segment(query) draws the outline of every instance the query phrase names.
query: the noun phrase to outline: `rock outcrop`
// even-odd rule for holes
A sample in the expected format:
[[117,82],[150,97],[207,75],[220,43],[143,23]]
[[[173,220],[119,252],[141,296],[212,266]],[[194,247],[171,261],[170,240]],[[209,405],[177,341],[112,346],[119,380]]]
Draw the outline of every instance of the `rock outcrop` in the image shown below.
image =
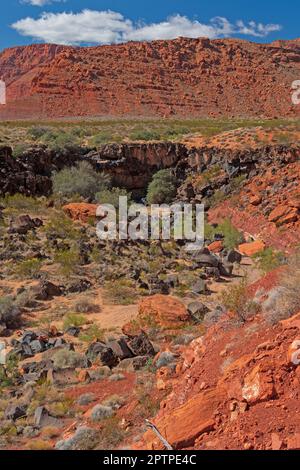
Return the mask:
[[[171,379],[167,379],[167,386],[173,390],[163,402],[154,423],[165,438],[175,449],[185,449],[189,448],[205,450],[220,449],[254,450],[299,449],[299,441],[294,437],[299,435],[298,401],[299,397],[299,314],[273,327],[268,327],[258,319],[253,321],[250,335],[250,324],[244,327],[225,329],[222,322],[209,330],[205,336],[194,341],[185,350],[181,363],[177,365],[177,375]],[[163,449],[162,445],[150,429],[134,447],[141,449]],[[245,343],[244,332],[248,336]],[[159,386],[162,377],[160,373]]]
[[190,116],[218,117],[223,116],[295,116],[299,110],[291,102],[291,83],[299,77],[300,67],[300,41],[279,41],[269,44],[260,44],[234,39],[220,39],[216,40],[179,38],[171,41],[135,42],[111,46],[85,47],[73,47],[50,45],[35,45],[6,49],[0,55],[0,73],[7,85],[7,105],[0,107],[0,119],[60,117],[67,116]]
[[29,195],[49,195],[52,190],[51,175],[56,171],[68,166],[72,166],[83,159],[91,164],[96,170],[105,172],[111,176],[114,185],[123,186],[131,190],[145,188],[154,173],[161,169],[173,167],[182,159],[187,158],[187,149],[183,144],[163,143],[135,144],[120,144],[102,145],[96,150],[83,147],[67,147],[61,150],[55,150],[40,146],[33,147],[25,151],[18,157],[13,156],[12,148],[6,146],[0,147],[0,192],[13,194],[18,193]]

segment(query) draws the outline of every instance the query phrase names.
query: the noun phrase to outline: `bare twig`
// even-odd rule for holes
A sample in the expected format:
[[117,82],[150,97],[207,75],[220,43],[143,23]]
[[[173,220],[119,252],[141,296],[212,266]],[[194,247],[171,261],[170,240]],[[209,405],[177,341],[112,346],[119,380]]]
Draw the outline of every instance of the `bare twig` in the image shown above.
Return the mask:
[[170,444],[168,442],[161,434],[155,425],[148,420],[146,418],[145,423],[146,421],[146,426],[154,432],[165,447],[168,450],[174,450]]

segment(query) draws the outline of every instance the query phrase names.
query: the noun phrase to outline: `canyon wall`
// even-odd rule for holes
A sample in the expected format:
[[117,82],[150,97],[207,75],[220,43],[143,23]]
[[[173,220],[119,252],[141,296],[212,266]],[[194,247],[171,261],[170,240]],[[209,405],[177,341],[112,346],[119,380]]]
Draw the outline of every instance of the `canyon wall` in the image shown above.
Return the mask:
[[167,117],[171,116],[190,117],[200,116],[207,117],[257,116],[270,117],[299,115],[299,108],[291,103],[291,83],[300,78],[300,40],[275,42],[270,44],[260,44],[234,39],[211,40],[204,38],[195,39],[179,38],[171,41],[133,42],[118,45],[89,47],[73,47],[50,45],[36,45],[6,49],[0,55],[0,73],[7,85],[7,106],[0,106],[0,119],[33,118],[58,118],[68,116],[144,116]]

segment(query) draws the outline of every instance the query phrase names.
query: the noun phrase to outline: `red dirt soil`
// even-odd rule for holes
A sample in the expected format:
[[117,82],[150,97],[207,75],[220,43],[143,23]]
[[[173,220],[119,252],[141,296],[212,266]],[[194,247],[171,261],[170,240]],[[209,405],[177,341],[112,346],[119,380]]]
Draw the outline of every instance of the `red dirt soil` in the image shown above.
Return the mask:
[[270,117],[296,116],[300,109],[291,102],[291,83],[300,77],[300,40],[275,42],[270,44],[258,44],[236,39],[211,40],[204,38],[195,39],[179,38],[171,41],[135,42],[118,45],[90,47],[71,47],[42,44],[6,49],[0,55],[0,73],[7,85],[7,106],[0,106],[0,119],[30,118],[55,118],[69,116],[178,116],[186,117],[201,116],[209,117],[256,116]]

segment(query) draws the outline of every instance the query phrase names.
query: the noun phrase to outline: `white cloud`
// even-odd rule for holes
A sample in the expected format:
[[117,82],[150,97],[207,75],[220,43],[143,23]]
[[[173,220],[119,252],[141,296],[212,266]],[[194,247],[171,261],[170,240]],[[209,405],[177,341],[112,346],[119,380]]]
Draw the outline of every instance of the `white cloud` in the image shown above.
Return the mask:
[[[195,38],[203,36],[210,38],[227,37],[239,34],[260,37],[265,37],[271,32],[280,30],[282,26],[274,24],[263,24],[252,21],[246,24],[241,20],[233,24],[223,17],[216,17],[207,24],[194,20],[190,20],[187,16],[174,15],[159,23],[145,24],[135,23],[125,18],[122,14],[108,10],[104,11],[95,11],[86,9],[78,13],[44,13],[37,19],[29,17],[19,20],[11,26],[22,35],[27,36],[50,43],[77,45],[86,43],[91,44],[105,44],[125,42],[130,40],[141,41],[160,39],[173,39],[180,36]],[[31,0],[39,3],[44,0]]]
[[49,4],[55,2],[64,2],[67,0],[21,0],[21,3],[25,3],[30,4],[33,6],[37,6],[41,7],[47,4]]

